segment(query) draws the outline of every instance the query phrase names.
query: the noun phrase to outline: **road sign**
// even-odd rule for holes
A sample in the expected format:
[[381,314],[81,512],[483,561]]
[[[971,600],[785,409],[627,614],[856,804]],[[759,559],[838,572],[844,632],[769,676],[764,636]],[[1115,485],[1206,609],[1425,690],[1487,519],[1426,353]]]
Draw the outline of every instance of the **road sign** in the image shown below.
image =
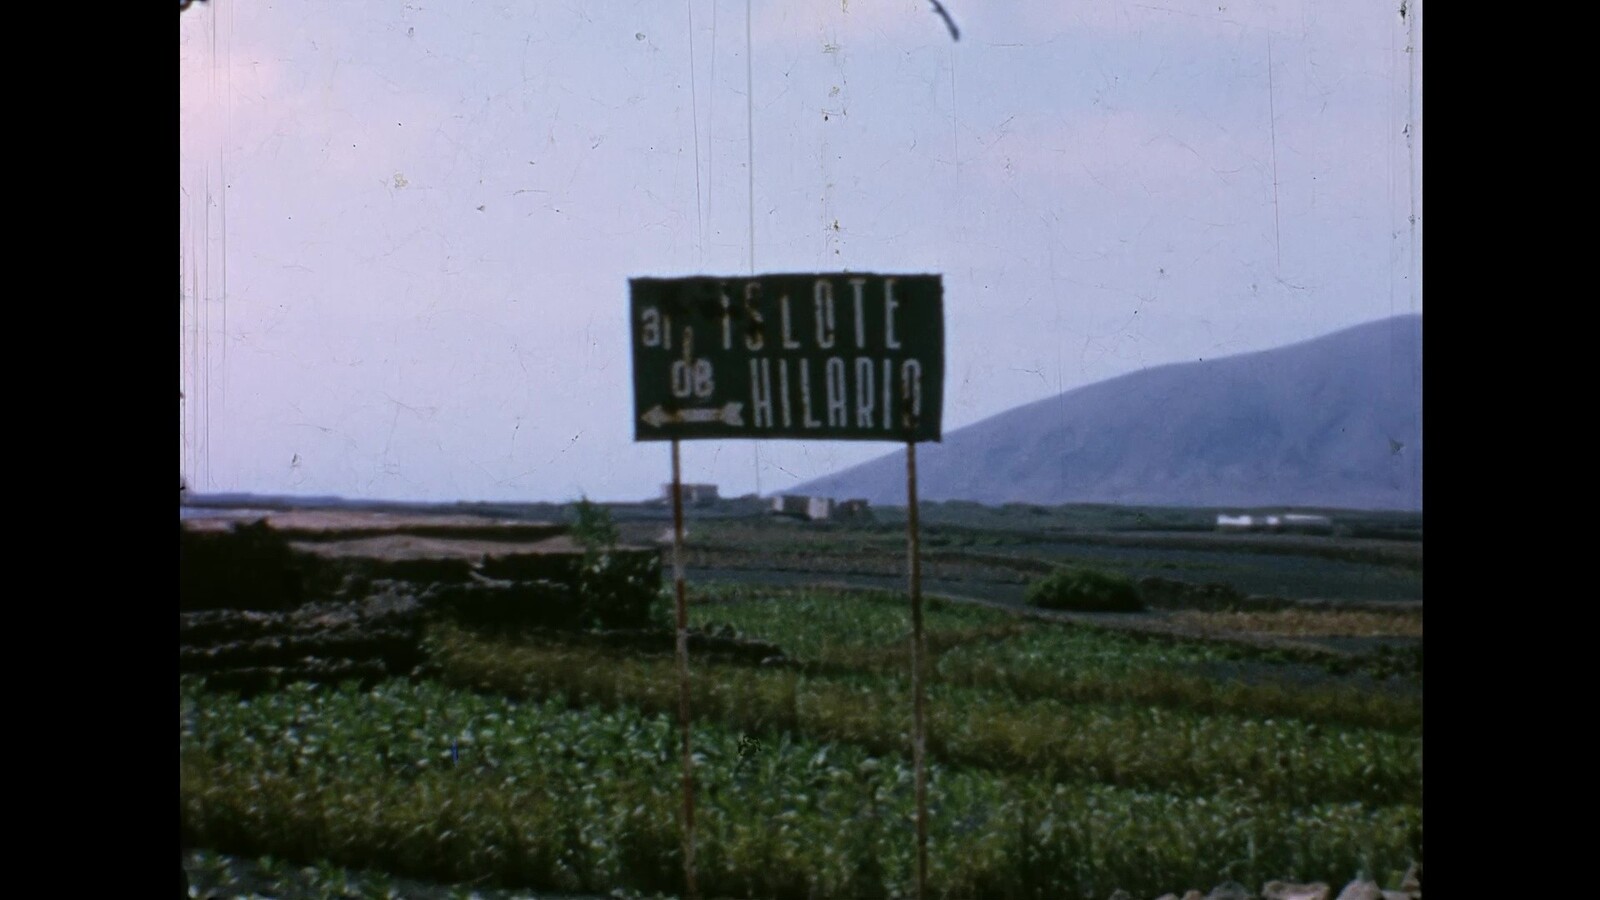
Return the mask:
[[633,362],[636,440],[780,438],[842,440],[939,441],[941,432],[944,345],[941,276],[826,273],[740,277],[632,278],[630,326]]

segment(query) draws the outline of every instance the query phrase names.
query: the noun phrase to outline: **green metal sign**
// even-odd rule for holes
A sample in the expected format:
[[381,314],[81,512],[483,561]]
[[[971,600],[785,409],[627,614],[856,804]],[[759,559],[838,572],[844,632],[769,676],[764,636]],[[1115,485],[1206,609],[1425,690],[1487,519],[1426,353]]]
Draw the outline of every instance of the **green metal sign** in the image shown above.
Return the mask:
[[630,324],[634,382],[636,440],[777,438],[911,442],[940,440],[944,351],[941,276],[828,273],[740,277],[632,278]]

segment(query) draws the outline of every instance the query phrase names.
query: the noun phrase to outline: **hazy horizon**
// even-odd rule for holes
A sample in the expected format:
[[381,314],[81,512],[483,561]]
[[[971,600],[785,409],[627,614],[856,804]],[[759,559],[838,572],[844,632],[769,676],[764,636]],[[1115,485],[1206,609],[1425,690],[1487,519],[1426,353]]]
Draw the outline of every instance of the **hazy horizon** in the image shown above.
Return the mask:
[[[596,502],[625,504],[649,501],[660,497],[663,491],[658,489],[656,493],[634,497],[610,497],[577,495],[561,498],[528,498],[504,500],[488,500],[466,497],[435,500],[409,497],[346,496],[348,495],[238,491],[189,492],[197,496],[224,496],[236,494],[266,498],[305,499],[337,499],[343,501],[406,504],[413,503],[419,504],[483,503],[570,504],[584,498]],[[1232,507],[1242,509],[1285,508],[1365,510],[1421,514],[1420,508],[1396,506],[1350,506],[1291,503],[1205,503],[1183,504],[1138,502],[1131,499],[1127,502],[1115,502],[1104,500],[1085,499],[1076,501],[1067,501],[1065,505],[1101,506],[1110,505],[1117,506],[1179,509]],[[791,490],[804,493],[815,486],[808,482],[756,494],[752,491],[733,494],[721,489],[721,485],[713,479],[686,479],[684,483],[717,484],[722,499],[741,499],[753,496],[768,499]],[[1023,406],[1029,406],[1064,394],[1053,394],[1023,403],[980,420],[946,432],[947,437],[953,433],[983,425]],[[903,455],[903,445],[886,443],[867,445],[880,448],[876,454],[863,462],[870,462]],[[992,506],[1005,505],[974,500],[948,499],[931,499],[924,497],[922,502],[977,502]],[[1185,362],[1179,362],[1150,367],[1142,372],[1181,367]],[[1377,320],[1351,327],[1359,328],[1409,316],[1399,316]],[[1323,335],[1274,349],[1286,349],[1330,336]],[[1105,383],[1097,382],[1091,385],[1083,385],[1063,393],[1070,394]],[[1255,355],[1269,350],[1219,357],[1219,361],[1241,356]],[[821,474],[820,479],[824,481],[841,474],[840,470]],[[1136,372],[1120,375],[1104,381],[1112,381],[1140,374]],[[1040,502],[1046,506],[1064,505],[1054,502]],[[657,488],[664,489],[670,481],[663,481]],[[729,441],[730,444],[753,443],[749,441]],[[834,496],[839,492],[821,491],[825,495]],[[896,506],[892,503],[874,503],[878,506]],[[1340,329],[1336,335],[1353,329]]]

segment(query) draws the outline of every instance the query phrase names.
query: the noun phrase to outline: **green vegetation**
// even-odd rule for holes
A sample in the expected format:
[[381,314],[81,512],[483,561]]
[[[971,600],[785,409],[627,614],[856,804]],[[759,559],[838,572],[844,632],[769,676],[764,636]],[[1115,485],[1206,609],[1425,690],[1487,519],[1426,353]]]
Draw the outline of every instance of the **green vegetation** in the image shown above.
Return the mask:
[[[690,622],[698,627],[733,626],[738,632],[774,642],[796,658],[828,664],[861,664],[863,652],[875,657],[909,654],[909,616],[905,595],[874,591],[852,592],[762,588],[725,584],[697,585]],[[1015,629],[1018,620],[1005,611],[979,606],[929,601],[925,603],[925,628],[930,641],[936,642],[947,634],[974,629]]]
[[[372,690],[295,688],[242,702],[184,687],[182,786],[189,840],[235,853],[316,859],[430,880],[601,892],[620,886],[645,891],[680,889],[675,731],[670,717],[626,707],[573,709],[563,696],[535,703],[430,684],[392,682]],[[1273,877],[1331,878],[1369,872],[1392,878],[1408,863],[1421,812],[1411,803],[1310,801],[1299,805],[1264,799],[1243,783],[1199,793],[1061,781],[1050,768],[993,770],[930,765],[931,877],[937,891],[956,896],[1102,897],[1119,887],[1145,894],[1232,878],[1254,884]],[[700,888],[709,896],[905,896],[912,868],[910,765],[902,756],[787,733],[769,741],[752,765],[737,766],[741,729],[709,723],[696,726]]]
[[[1250,885],[1276,878],[1338,882],[1363,873],[1392,883],[1416,855],[1421,833],[1421,693],[1398,681],[1376,690],[1370,679],[1340,678],[1271,654],[1018,619],[1001,609],[928,603],[931,874],[936,892],[950,896],[1103,897],[1120,888],[1146,897],[1235,879]],[[245,701],[186,682],[182,689],[182,793],[188,842],[219,851],[373,870],[435,882],[572,891],[681,892],[675,674],[671,654],[643,655],[475,631],[441,622],[428,639],[439,682],[389,682],[369,691],[299,686]],[[695,662],[692,671],[700,887],[708,897],[906,896],[912,876],[908,613],[903,595],[702,585],[693,595],[692,623],[777,642],[799,665],[791,670]],[[739,743],[757,738],[765,748],[739,766]]]
[[[1411,682],[1396,683],[1376,691],[1370,682],[1331,677],[1321,664],[1302,663],[1282,654],[1207,643],[1036,622],[1021,623],[1008,612],[988,607],[930,601],[925,614],[932,678],[950,684],[1008,693],[1018,698],[1145,707],[1349,725],[1403,733],[1420,729],[1422,714],[1419,686]],[[773,642],[809,664],[806,671],[880,673],[909,678],[909,635],[905,597],[886,593],[755,589],[731,584],[700,587],[701,605],[690,618],[697,627],[731,626],[741,633]],[[1390,662],[1383,674],[1407,671]]]
[[585,624],[592,627],[609,628],[643,627],[651,623],[664,624],[664,616],[659,602],[659,564],[655,559],[617,553],[620,531],[609,512],[603,507],[584,498],[577,503],[574,510],[575,521],[570,533],[585,549],[577,584],[579,602],[584,612]]
[[585,497],[574,504],[572,511],[573,521],[570,527],[571,536],[590,551],[602,550],[614,547],[620,539],[620,532],[610,512],[603,506],[593,503]]
[[1134,612],[1144,609],[1136,584],[1128,577],[1091,569],[1065,568],[1057,570],[1030,584],[1025,594],[1028,605],[1049,609],[1084,612]]

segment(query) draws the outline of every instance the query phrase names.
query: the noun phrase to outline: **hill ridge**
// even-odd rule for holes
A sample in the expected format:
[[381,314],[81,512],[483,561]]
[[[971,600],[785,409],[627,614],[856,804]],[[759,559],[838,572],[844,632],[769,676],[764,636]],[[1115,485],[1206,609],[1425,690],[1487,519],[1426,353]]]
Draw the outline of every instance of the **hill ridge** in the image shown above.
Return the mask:
[[[919,494],[923,499],[1052,504],[1080,502],[1162,506],[1314,506],[1338,508],[1416,510],[1421,509],[1421,315],[1408,314],[1366,323],[1285,346],[1212,359],[1170,363],[1118,376],[1018,406],[948,433],[941,444],[924,444],[918,449]],[[792,492],[863,498],[879,504],[904,503],[903,452],[896,452],[799,485]]]

